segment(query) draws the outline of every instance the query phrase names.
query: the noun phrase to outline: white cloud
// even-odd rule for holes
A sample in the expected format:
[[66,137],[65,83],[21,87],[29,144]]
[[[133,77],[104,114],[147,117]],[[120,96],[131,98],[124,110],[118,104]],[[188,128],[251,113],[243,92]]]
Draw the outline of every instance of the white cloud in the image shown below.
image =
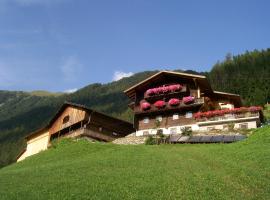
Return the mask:
[[132,76],[134,73],[132,72],[126,72],[128,73],[120,71],[115,71],[113,77],[113,81],[117,81],[123,78]]
[[75,81],[80,73],[83,67],[82,65],[75,56],[69,56],[60,67],[64,80],[68,82]]
[[72,88],[74,89],[68,89],[63,92],[65,93],[73,93],[77,91],[79,89],[76,88]]

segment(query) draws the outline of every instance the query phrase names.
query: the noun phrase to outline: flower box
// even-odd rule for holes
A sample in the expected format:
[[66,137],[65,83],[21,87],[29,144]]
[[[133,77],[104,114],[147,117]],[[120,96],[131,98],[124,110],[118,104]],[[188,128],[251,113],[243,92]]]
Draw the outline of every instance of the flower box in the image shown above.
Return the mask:
[[256,113],[262,110],[262,108],[257,106],[254,106],[250,107],[243,107],[231,109],[217,110],[205,112],[198,112],[194,114],[195,119],[199,119],[206,118],[209,120],[210,118],[217,117],[224,117],[228,119],[240,118],[244,117],[248,117],[252,116],[252,114]]
[[163,100],[159,100],[155,102],[154,105],[155,107],[159,108],[159,109],[164,107],[165,106],[165,102]]
[[146,102],[144,102],[140,104],[141,109],[143,110],[147,110],[151,108],[151,107],[150,103]]
[[180,100],[176,98],[171,98],[173,99],[170,99],[168,103],[170,104],[168,105],[175,106],[176,106],[180,104]]
[[195,98],[191,96],[186,96],[188,97],[183,97],[183,102],[186,104],[190,104],[194,102]]
[[147,95],[145,96],[150,96],[166,93],[170,92],[174,92],[182,90],[183,86],[179,84],[172,84],[174,85],[162,86],[154,88],[148,89],[145,94]]

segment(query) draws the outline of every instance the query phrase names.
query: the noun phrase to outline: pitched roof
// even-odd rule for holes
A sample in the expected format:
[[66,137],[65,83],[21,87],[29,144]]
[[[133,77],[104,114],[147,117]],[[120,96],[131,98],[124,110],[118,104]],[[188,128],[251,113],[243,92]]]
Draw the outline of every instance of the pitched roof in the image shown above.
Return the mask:
[[235,106],[238,107],[242,106],[242,100],[240,95],[236,94],[223,92],[217,91],[213,91],[214,94],[218,96],[225,97],[226,97],[230,99],[234,102]]
[[92,109],[84,105],[78,104],[71,102],[65,101],[64,103],[56,113],[46,126],[43,127],[30,133],[30,134],[25,137],[27,140],[34,136],[39,134],[41,132],[49,128],[59,116],[64,110],[66,108],[69,106],[71,106],[77,108],[82,109],[88,112],[89,113],[97,113],[103,116],[104,117],[112,119],[116,121],[117,121],[118,125],[129,125],[133,127],[133,124],[127,121],[113,117],[98,111]]
[[176,72],[163,70],[144,80],[127,89],[123,92],[129,97],[132,98],[132,97],[136,90],[137,90],[140,88],[142,88],[152,81],[160,78],[163,76],[175,76],[183,78],[196,80],[197,82],[205,88],[205,90],[212,91],[212,89],[206,77],[207,76],[192,74],[180,72]]

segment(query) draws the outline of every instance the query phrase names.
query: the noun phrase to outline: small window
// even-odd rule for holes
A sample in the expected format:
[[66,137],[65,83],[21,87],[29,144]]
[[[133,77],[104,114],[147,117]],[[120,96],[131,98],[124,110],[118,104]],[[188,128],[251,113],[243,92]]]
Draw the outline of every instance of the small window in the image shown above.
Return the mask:
[[117,136],[119,134],[115,132],[111,133],[115,136]]
[[161,122],[162,120],[162,116],[157,116],[156,119],[157,121]]
[[145,123],[145,124],[149,123],[149,119],[150,118],[146,117],[143,119],[143,123]]
[[185,118],[192,118],[192,112],[186,112]]
[[174,114],[173,115],[173,120],[175,120],[179,119],[179,115],[180,114],[176,113]]
[[215,130],[214,129],[213,125],[212,127],[207,127],[207,131]]
[[239,128],[242,129],[248,129],[248,124],[246,123],[241,123],[243,124],[239,124]]
[[99,132],[102,132],[103,130],[103,128],[101,127],[99,127]]
[[149,131],[143,131],[143,135],[145,136],[149,135]]
[[177,128],[170,128],[170,134],[177,134]]
[[70,118],[69,115],[68,115],[64,117],[63,120],[63,124],[67,123],[67,121],[68,123]]

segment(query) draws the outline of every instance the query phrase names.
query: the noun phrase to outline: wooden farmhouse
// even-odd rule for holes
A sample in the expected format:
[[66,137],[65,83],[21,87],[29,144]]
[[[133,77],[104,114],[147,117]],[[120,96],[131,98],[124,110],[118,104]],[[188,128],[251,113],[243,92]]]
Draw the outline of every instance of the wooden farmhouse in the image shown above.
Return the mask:
[[130,98],[131,102],[129,106],[134,112],[134,126],[137,136],[141,136],[155,134],[159,131],[164,134],[181,134],[184,127],[195,131],[209,131],[214,129],[225,130],[231,126],[235,129],[248,129],[255,128],[260,124],[262,117],[261,107],[242,107],[242,102],[239,95],[214,91],[205,76],[183,73],[167,71],[161,71],[152,76],[124,91],[126,95]]
[[132,124],[128,122],[115,118],[93,110],[85,106],[67,102],[63,104],[63,105],[47,126],[32,133],[26,137],[27,145],[26,149],[18,156],[17,161],[20,161],[31,155],[38,153],[43,150],[46,150],[50,144],[51,140],[61,137],[86,137],[92,140],[106,141],[111,141],[120,137],[123,137],[135,131]]

